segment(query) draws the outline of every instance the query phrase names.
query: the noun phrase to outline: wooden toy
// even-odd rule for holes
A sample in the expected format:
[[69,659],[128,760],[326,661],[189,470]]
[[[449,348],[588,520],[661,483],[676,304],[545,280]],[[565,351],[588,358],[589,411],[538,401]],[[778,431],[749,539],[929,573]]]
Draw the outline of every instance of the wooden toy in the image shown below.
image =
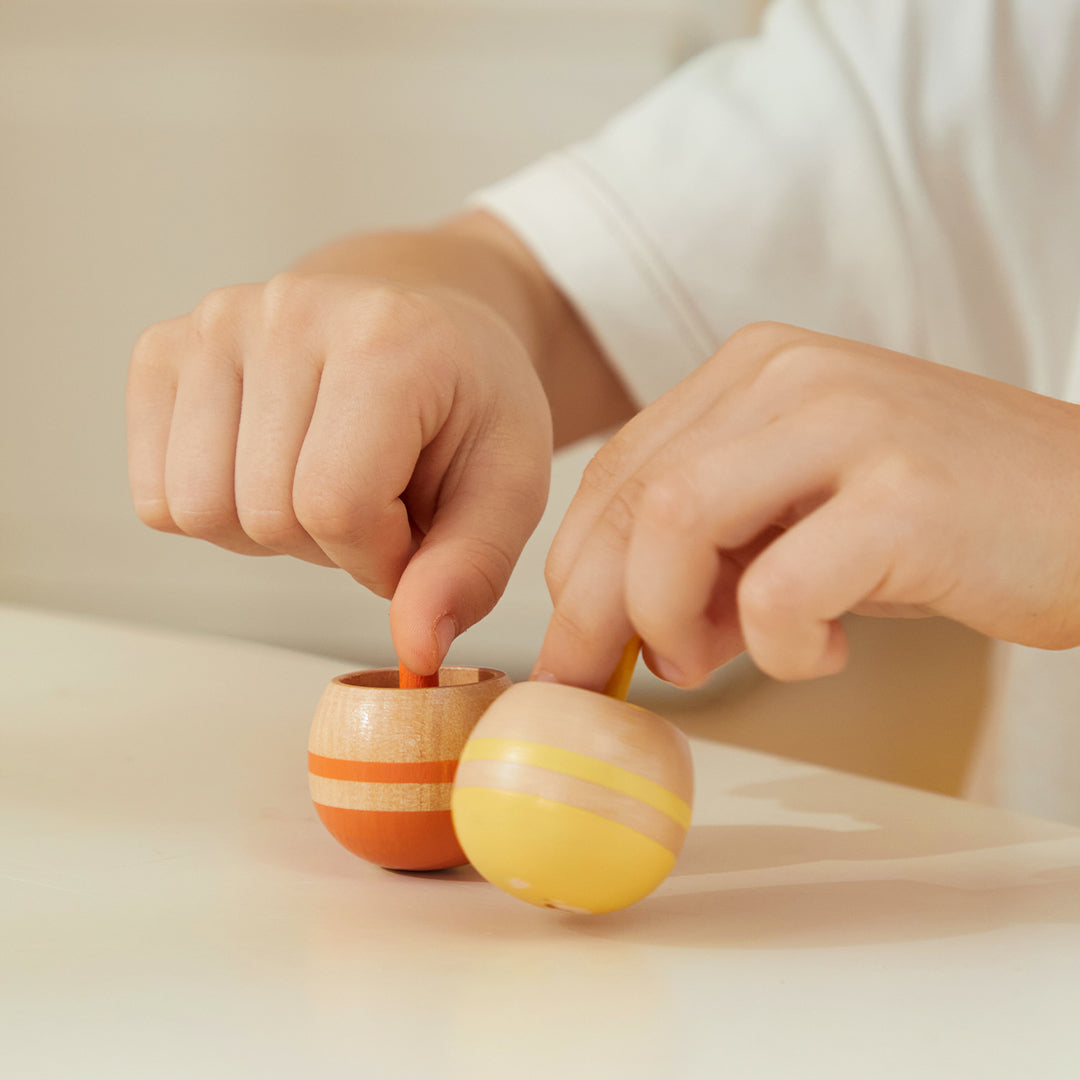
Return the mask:
[[440,670],[438,686],[401,688],[398,669],[380,669],[350,673],[333,679],[322,696],[313,721],[309,743],[309,775],[311,794],[319,817],[334,837],[354,854],[383,867],[406,870],[443,869],[468,862],[453,832],[450,808],[451,787],[461,750],[481,713],[511,684],[505,673],[488,668],[445,667]]
[[538,906],[582,913],[610,912],[640,901],[662,882],[674,865],[690,823],[693,774],[689,745],[680,731],[662,717],[610,695],[625,693],[636,652],[632,645],[604,694],[552,683],[532,682],[514,685],[486,711],[465,746],[451,796],[454,825],[465,854],[483,876],[510,895]]

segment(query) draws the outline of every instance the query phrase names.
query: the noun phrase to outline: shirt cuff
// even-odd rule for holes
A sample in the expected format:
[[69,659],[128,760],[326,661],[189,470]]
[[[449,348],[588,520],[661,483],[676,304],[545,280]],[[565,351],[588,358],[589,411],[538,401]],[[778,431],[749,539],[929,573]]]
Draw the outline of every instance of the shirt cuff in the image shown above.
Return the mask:
[[584,320],[631,395],[643,408],[696,369],[718,346],[705,336],[687,304],[677,279],[611,191],[573,150],[548,157],[503,181],[473,194],[469,205],[492,213],[515,231]]

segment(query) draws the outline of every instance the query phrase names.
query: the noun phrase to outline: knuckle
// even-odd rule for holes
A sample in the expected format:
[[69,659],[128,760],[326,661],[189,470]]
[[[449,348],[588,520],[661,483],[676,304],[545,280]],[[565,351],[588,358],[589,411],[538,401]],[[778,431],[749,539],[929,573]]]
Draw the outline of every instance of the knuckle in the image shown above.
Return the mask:
[[797,340],[783,344],[772,352],[763,365],[762,378],[769,378],[784,384],[801,384],[811,381],[829,380],[835,369],[835,353],[812,343]]
[[131,355],[131,365],[133,370],[153,370],[163,366],[163,362],[167,360],[171,338],[165,323],[155,323],[143,330],[133,344]]
[[898,406],[878,387],[868,366],[842,351],[809,341],[797,341],[782,346],[766,358],[755,380],[758,391],[770,400],[804,411],[809,421],[826,424],[838,431],[889,432],[892,428]]
[[571,559],[565,546],[555,543],[549,551],[545,560],[544,571],[545,583],[550,597],[554,600],[558,599],[569,577],[571,565]]
[[513,569],[514,561],[506,551],[496,542],[479,536],[473,536],[463,545],[461,558],[466,567],[470,569],[482,585],[487,595],[482,603],[484,610],[490,611],[502,596]]
[[762,662],[763,668],[770,677],[779,682],[796,682],[812,678],[819,674],[816,664],[810,659],[778,651]]
[[796,332],[796,328],[781,322],[770,320],[760,320],[743,325],[732,333],[723,345],[724,349],[728,346],[745,347],[767,347],[791,339]]
[[754,623],[771,624],[789,617],[799,608],[801,595],[800,582],[779,570],[775,570],[767,574],[757,573],[745,573],[738,586],[738,607],[743,618]]
[[598,450],[589,461],[583,470],[580,485],[581,492],[587,496],[598,496],[605,497],[620,484],[625,468],[625,459],[621,447],[621,438],[617,435]]
[[238,506],[237,513],[242,528],[246,535],[257,544],[271,550],[285,550],[294,547],[301,535],[301,528],[292,510],[256,508]]
[[387,283],[372,286],[364,292],[362,306],[362,323],[365,338],[372,344],[385,346],[407,332],[410,338],[423,337],[435,329],[436,317],[431,305],[416,293]]
[[687,532],[698,522],[698,497],[691,483],[679,471],[670,471],[661,476],[652,477],[642,481],[640,490],[635,499],[635,514],[637,519],[657,530]]
[[589,625],[583,613],[576,610],[572,610],[569,605],[559,605],[554,610],[548,632],[571,647],[578,646],[585,648],[596,646],[597,631]]
[[931,462],[904,450],[894,450],[884,455],[877,463],[874,472],[878,487],[887,497],[906,498],[917,494],[927,481],[932,470]]
[[197,340],[203,343],[215,343],[232,334],[236,327],[238,319],[238,286],[224,286],[213,290],[200,300],[191,314],[191,326]]
[[363,518],[363,510],[340,483],[320,480],[308,480],[298,486],[293,496],[293,508],[297,522],[314,539],[332,543],[347,543],[355,540],[361,531],[359,525]]
[[943,492],[951,486],[948,468],[944,463],[925,455],[901,451],[893,451],[876,464],[873,475],[873,486],[879,502],[893,509],[894,516],[920,524],[931,516]]
[[619,486],[613,494],[604,512],[603,519],[605,527],[618,539],[627,539],[631,534],[643,499],[647,490],[647,485],[643,480],[636,476],[629,479]]
[[312,306],[313,285],[310,277],[296,272],[286,271],[275,275],[266,282],[262,290],[261,302],[263,321],[269,327],[292,327],[309,319]]
[[233,507],[209,503],[203,504],[170,506],[171,517],[180,531],[191,537],[212,541],[222,538],[233,529],[234,520]]
[[933,538],[932,546],[940,551],[949,550],[959,539],[954,525],[955,515],[950,507],[957,501],[946,466],[933,460],[904,453],[891,453],[875,466],[865,489],[866,512],[879,520],[888,529],[889,545],[894,552],[926,550],[928,538]]
[[133,508],[140,521],[148,527],[157,531],[175,533],[179,528],[172,515],[165,499],[161,498],[139,499],[133,501]]

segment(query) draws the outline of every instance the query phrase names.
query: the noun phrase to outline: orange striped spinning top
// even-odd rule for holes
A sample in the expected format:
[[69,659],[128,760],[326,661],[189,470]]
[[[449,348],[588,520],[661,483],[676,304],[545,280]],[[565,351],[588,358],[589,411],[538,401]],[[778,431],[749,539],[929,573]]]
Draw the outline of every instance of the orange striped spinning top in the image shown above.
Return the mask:
[[440,686],[400,689],[397,669],[378,669],[339,676],[328,685],[317,707],[309,739],[309,776],[312,799],[320,819],[334,837],[353,854],[387,868],[418,871],[448,868],[468,862],[454,834],[450,808],[451,788],[463,746],[486,707],[511,684],[506,674],[489,668],[449,667],[440,670]]

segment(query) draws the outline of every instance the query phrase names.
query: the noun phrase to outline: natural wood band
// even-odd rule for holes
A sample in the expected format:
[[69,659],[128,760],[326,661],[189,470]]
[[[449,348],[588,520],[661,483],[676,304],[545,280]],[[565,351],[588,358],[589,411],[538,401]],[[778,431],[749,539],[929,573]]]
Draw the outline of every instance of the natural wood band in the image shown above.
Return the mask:
[[474,737],[466,744],[461,762],[483,759],[492,761],[533,765],[616,791],[647,804],[673,819],[685,829],[690,824],[691,808],[683,799],[654,780],[606,761],[560,747],[525,740]]
[[537,765],[517,761],[473,759],[461,761],[455,785],[455,789],[478,788],[530,795],[577,808],[630,828],[661,845],[677,856],[687,832],[685,826],[655,807],[629,794],[592,781]]
[[431,811],[450,810],[451,783],[407,783],[361,782],[333,779],[311,774],[309,778],[312,799],[317,804],[344,809],[379,811]]

